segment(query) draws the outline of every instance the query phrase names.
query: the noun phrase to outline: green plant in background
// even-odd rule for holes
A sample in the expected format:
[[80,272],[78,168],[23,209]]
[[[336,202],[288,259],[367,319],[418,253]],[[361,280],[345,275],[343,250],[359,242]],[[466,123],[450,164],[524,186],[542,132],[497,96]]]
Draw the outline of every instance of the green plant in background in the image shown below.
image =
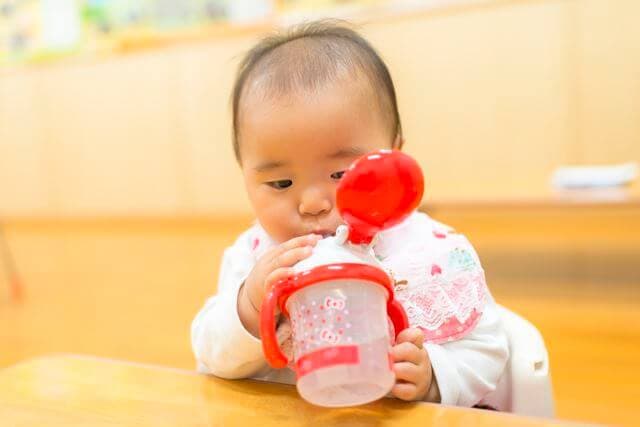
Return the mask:
[[224,20],[238,25],[268,18],[277,5],[279,10],[285,12],[299,8],[328,7],[345,4],[371,4],[380,0],[321,0],[317,1],[301,0],[0,0],[0,65],[55,59],[62,56],[112,48],[109,41],[126,32],[128,37],[136,37],[137,31],[149,36],[192,28],[202,28]]
[[110,21],[106,7],[104,5],[105,1],[96,0],[92,1],[90,0],[85,2],[81,9],[81,15],[84,23],[94,27],[102,32],[108,32],[110,29]]
[[144,26],[149,24],[149,13],[151,0],[136,0],[132,1],[122,0],[83,0],[81,7],[81,15],[86,26],[102,34],[108,35],[120,30]]
[[225,19],[227,10],[228,0],[133,0],[84,0],[82,8],[82,16],[86,25],[103,34],[113,34],[119,31],[140,28],[152,29],[162,31],[167,31],[201,25]]
[[28,62],[37,62],[56,58],[77,52],[81,42],[80,22],[78,16],[78,0],[0,0],[0,64]]
[[19,61],[28,56],[33,50],[37,48],[37,37],[39,30],[38,7],[40,3],[36,0],[0,0],[0,64],[11,61]]

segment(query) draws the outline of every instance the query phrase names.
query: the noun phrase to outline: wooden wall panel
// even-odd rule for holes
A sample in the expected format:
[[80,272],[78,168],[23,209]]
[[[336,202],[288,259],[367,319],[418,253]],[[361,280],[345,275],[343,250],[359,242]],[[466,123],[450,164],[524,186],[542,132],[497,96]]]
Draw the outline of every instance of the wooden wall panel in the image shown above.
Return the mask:
[[538,191],[546,186],[550,171],[567,157],[567,145],[571,138],[570,99],[566,89],[571,70],[565,52],[564,40],[567,29],[567,2],[548,1],[544,2],[518,2],[506,7],[489,7],[402,22],[402,30],[390,25],[378,24],[366,32],[388,61],[397,83],[407,139],[407,151],[415,155],[424,166],[429,182],[428,192],[435,198],[467,198],[512,196],[528,191]]
[[[640,11],[637,1],[628,0],[611,3],[594,0],[543,0],[539,1],[497,1],[443,9],[402,18],[366,23],[360,28],[387,60],[396,82],[408,149],[424,166],[427,178],[427,196],[432,200],[523,199],[549,195],[549,176],[554,167],[564,163],[640,161],[640,36],[634,19]],[[255,32],[91,61],[78,61],[0,74],[0,215],[68,216],[245,214],[250,210],[231,148],[229,95],[238,59],[261,34]]]
[[224,214],[249,211],[248,202],[245,197],[240,170],[234,158],[231,137],[231,119],[229,99],[237,64],[242,53],[250,48],[255,41],[255,36],[231,40],[227,43],[199,45],[176,52],[176,82],[172,86],[172,108],[178,127],[178,143],[184,146],[187,162],[184,167],[185,179],[189,189],[188,200],[188,211],[199,214],[215,213]]
[[43,114],[37,103],[38,73],[25,72],[8,79],[0,79],[0,215],[16,215],[35,212],[46,212],[52,209],[51,189],[47,179],[47,174],[50,164],[43,125]]
[[163,51],[116,58],[103,62],[53,68],[42,74],[42,86],[37,101],[43,104],[48,143],[55,147],[53,180],[56,186],[58,205],[57,213],[64,215],[163,214],[180,213],[181,191],[177,174],[176,135],[167,82],[171,80],[171,63]]
[[576,47],[579,53],[578,73],[576,77],[580,81],[579,104],[579,120],[580,150],[575,161],[592,162],[620,162],[632,160],[640,161],[640,27],[638,21],[640,14],[640,2],[633,0],[621,0],[613,3],[596,0],[584,0],[576,10],[577,28]]

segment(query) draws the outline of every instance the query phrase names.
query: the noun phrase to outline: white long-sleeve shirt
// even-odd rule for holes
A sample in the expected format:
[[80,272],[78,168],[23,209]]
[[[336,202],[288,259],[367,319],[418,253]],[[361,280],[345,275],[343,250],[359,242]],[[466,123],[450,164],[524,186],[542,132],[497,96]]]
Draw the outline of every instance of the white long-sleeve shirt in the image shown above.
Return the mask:
[[[443,404],[465,406],[474,406],[495,388],[504,370],[508,355],[508,345],[494,301],[485,284],[483,271],[475,251],[464,237],[421,213],[414,213],[401,224],[380,233],[374,251],[382,264],[395,281],[395,293],[407,312],[411,326],[421,328],[425,334],[425,347],[430,359]],[[263,355],[261,341],[246,330],[239,317],[237,306],[239,289],[261,255],[274,244],[260,225],[256,224],[241,235],[233,245],[224,251],[217,294],[209,298],[194,320],[192,326],[192,344],[199,371],[230,379],[252,378],[294,384],[296,375],[288,368],[276,370],[268,366]]]

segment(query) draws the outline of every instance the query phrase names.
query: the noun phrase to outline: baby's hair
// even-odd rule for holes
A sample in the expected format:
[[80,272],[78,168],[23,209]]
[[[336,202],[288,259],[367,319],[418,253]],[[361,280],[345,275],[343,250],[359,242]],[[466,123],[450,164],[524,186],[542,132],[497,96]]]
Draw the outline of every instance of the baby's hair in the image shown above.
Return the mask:
[[232,94],[233,136],[233,144],[236,157],[240,162],[239,139],[239,119],[241,99],[256,86],[266,95],[275,96],[287,95],[299,91],[311,91],[321,89],[325,84],[335,81],[347,73],[358,77],[363,76],[367,79],[374,95],[378,98],[379,108],[388,119],[390,124],[392,142],[397,137],[402,137],[402,132],[394,85],[386,65],[374,48],[361,36],[355,31],[347,27],[345,23],[333,20],[323,20],[298,25],[263,39],[245,55],[239,66]]

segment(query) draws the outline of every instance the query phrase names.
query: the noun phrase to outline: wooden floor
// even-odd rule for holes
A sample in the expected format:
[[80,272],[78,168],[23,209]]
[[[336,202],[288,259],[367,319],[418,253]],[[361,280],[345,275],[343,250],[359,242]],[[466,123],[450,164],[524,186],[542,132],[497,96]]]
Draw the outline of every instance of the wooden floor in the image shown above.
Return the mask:
[[[192,318],[207,296],[214,292],[219,259],[223,250],[248,223],[244,220],[228,221],[198,221],[50,222],[20,221],[7,224],[7,236],[25,285],[24,297],[21,302],[10,301],[6,295],[7,282],[0,274],[0,367],[34,356],[54,352],[82,353],[191,369],[194,365],[189,345],[189,328]],[[543,333],[549,350],[559,418],[563,418],[632,426],[640,423],[640,338],[639,281],[616,285],[615,291],[609,292],[606,286],[596,289],[590,284],[590,292],[581,292],[583,283],[548,280],[538,286],[534,283],[502,282],[497,278],[491,285],[498,301],[531,320]]]

